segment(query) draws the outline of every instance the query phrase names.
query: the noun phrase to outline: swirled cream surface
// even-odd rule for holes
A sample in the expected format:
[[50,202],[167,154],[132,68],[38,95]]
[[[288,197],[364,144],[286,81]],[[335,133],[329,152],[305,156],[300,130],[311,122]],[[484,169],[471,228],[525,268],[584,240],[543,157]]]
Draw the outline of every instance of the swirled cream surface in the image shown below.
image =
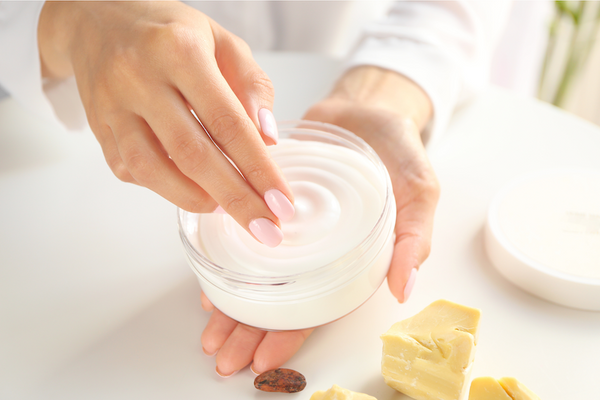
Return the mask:
[[278,145],[270,147],[271,155],[280,167],[291,187],[295,197],[294,205],[296,210],[294,218],[282,224],[283,241],[277,248],[270,248],[258,242],[229,216],[221,214],[204,214],[199,220],[199,243],[206,257],[216,264],[235,272],[249,275],[274,277],[297,274],[313,270],[339,259],[362,242],[375,226],[382,213],[385,204],[386,182],[382,175],[368,158],[349,148],[321,142],[281,139]]

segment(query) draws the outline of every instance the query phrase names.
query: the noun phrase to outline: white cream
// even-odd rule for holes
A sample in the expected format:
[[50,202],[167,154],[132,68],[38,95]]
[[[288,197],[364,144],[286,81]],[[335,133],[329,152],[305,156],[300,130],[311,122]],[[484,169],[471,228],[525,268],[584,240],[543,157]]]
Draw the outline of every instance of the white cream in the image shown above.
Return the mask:
[[271,155],[280,167],[294,192],[296,213],[292,220],[281,224],[285,239],[277,248],[271,248],[260,243],[235,222],[230,216],[221,214],[191,214],[180,211],[180,225],[190,263],[198,276],[203,290],[217,308],[238,321],[265,329],[283,330],[307,328],[328,323],[345,315],[358,307],[372,295],[385,278],[393,250],[395,214],[395,205],[387,172],[374,153],[364,154],[360,147],[349,148],[320,141],[281,138],[278,145],[270,147]]
[[200,242],[206,256],[215,263],[240,273],[263,276],[284,276],[313,270],[336,260],[357,246],[374,227],[383,210],[386,182],[378,175],[375,166],[352,150],[338,146],[316,142],[305,142],[284,138],[278,145],[271,147],[271,155],[280,167],[294,192],[296,213],[292,220],[281,225],[284,236],[283,243],[274,249],[260,243],[228,215],[214,214],[203,216],[200,220]]

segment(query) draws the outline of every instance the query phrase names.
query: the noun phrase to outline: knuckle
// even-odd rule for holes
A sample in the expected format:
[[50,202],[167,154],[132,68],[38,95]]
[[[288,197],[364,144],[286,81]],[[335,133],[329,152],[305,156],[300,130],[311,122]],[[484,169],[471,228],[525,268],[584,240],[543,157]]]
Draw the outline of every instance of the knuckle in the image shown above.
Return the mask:
[[114,158],[107,161],[109,167],[115,176],[121,181],[129,183],[133,182],[132,176],[123,161],[119,158]]
[[432,170],[426,169],[420,171],[411,178],[410,183],[411,188],[412,186],[412,191],[417,194],[421,197],[429,198],[437,201],[439,197],[440,193],[440,185],[438,180],[435,174]]
[[243,213],[243,211],[248,209],[249,195],[248,193],[229,193],[221,204],[223,205],[225,210],[226,210],[231,214],[239,214]]
[[204,168],[205,148],[196,140],[192,139],[187,135],[180,135],[174,139],[174,149],[171,155],[177,166],[187,175],[201,174]]
[[213,118],[210,119],[209,128],[209,132],[218,143],[223,146],[226,147],[230,146],[235,140],[238,134],[250,129],[249,123],[247,123],[244,117],[228,109],[226,110],[217,110],[214,114]]
[[422,251],[423,253],[424,259],[428,258],[431,252],[431,242],[429,241],[425,241],[427,242],[423,243]]
[[249,80],[250,82],[250,91],[258,94],[261,98],[263,100],[269,103],[272,103],[274,99],[274,87],[272,82],[266,74],[261,70],[252,73],[252,75]]
[[155,36],[158,48],[164,53],[169,54],[169,60],[177,66],[182,66],[189,67],[189,63],[190,59],[199,60],[198,55],[201,53],[203,48],[210,49],[214,47],[208,39],[186,26],[175,23],[170,23],[159,28]]
[[432,171],[428,173],[428,177],[424,180],[424,187],[425,185],[424,192],[426,193],[437,201],[437,199],[439,199],[441,188],[438,180],[434,173]]
[[251,49],[247,42],[245,41],[240,37],[230,32],[227,32],[227,40],[229,40],[232,44],[234,46],[240,51],[242,52],[246,52],[247,54],[251,54]]
[[266,168],[261,165],[254,163],[244,168],[243,173],[244,177],[250,182],[259,183],[266,182],[268,177],[266,172]]
[[189,199],[185,202],[183,207],[187,211],[194,213],[205,213],[212,212],[216,207],[210,199],[208,195],[200,195],[202,196],[197,196]]
[[144,58],[139,49],[132,46],[118,46],[107,61],[106,74],[99,75],[96,86],[100,94],[111,91],[115,86],[115,82],[131,84],[139,86],[142,82],[140,82],[140,71],[144,64]]
[[263,337],[265,333],[261,330],[255,327],[249,326],[244,324],[240,324],[239,326],[242,331],[244,332],[246,337],[250,337],[261,338]]
[[150,156],[134,149],[127,153],[125,156],[124,162],[129,172],[138,182],[146,184],[150,182],[155,175],[156,165]]

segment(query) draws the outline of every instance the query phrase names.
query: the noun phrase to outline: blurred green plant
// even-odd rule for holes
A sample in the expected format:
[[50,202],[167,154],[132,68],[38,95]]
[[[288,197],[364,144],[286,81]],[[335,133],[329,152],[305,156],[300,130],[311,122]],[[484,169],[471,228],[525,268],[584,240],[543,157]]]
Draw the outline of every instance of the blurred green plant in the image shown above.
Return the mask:
[[[555,14],[550,26],[548,44],[542,68],[539,88],[538,97],[545,98],[553,104],[560,107],[564,106],[566,96],[578,74],[582,69],[586,62],[597,37],[600,26],[600,7],[597,1],[563,1],[555,0]],[[552,84],[549,80],[549,70],[554,62],[560,62],[562,69],[557,83],[554,84],[554,91],[548,95],[548,86]],[[556,55],[560,40],[568,40],[568,46],[565,58],[557,60]],[[570,37],[563,39],[564,35],[570,35]]]

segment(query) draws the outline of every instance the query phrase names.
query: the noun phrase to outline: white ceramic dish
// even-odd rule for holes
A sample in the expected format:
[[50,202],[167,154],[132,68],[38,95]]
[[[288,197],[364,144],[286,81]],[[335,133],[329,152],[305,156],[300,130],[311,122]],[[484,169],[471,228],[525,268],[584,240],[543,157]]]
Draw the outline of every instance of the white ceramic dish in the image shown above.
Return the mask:
[[591,169],[553,169],[528,174],[510,183],[496,195],[489,209],[485,233],[485,244],[487,252],[493,264],[503,276],[516,285],[533,294],[549,301],[570,307],[588,310],[600,311],[600,171]]

